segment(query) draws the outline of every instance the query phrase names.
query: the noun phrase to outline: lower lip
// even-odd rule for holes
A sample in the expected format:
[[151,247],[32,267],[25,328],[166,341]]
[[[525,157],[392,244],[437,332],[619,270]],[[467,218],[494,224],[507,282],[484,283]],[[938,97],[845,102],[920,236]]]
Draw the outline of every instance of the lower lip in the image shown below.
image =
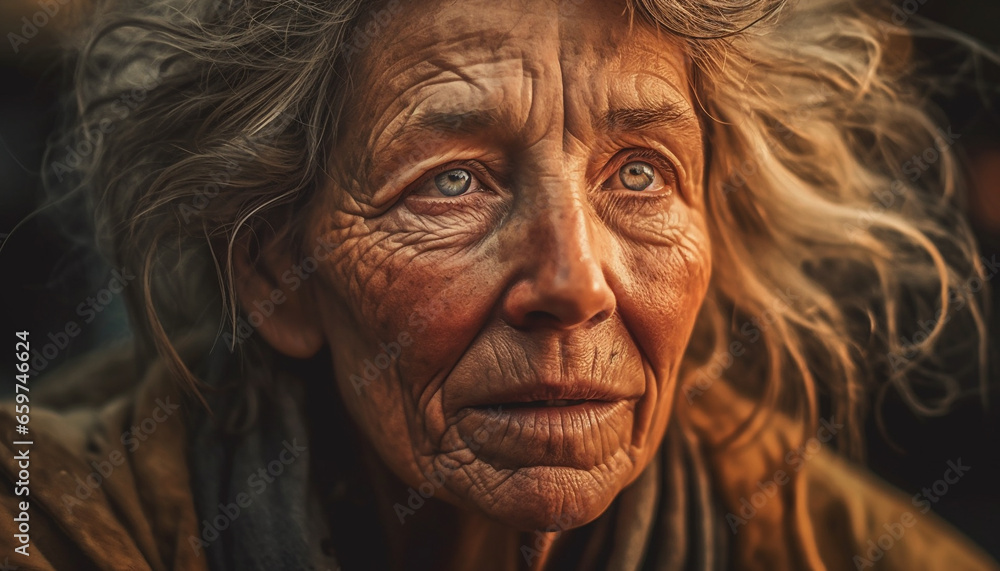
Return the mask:
[[601,416],[612,412],[627,401],[582,400],[578,401],[568,401],[561,405],[550,405],[540,400],[537,404],[519,403],[505,403],[472,407],[466,410],[496,416],[514,418],[525,420],[541,420],[550,419],[557,420],[568,414],[576,415],[587,414],[593,414],[599,421]]
[[474,440],[466,439],[479,457],[499,468],[517,468],[535,465],[562,466],[589,469],[606,461],[602,455],[613,453],[607,446],[616,442],[625,448],[631,436],[631,413],[636,401],[630,400],[609,401],[588,400],[566,406],[528,406],[518,403],[511,408],[511,404],[466,408],[457,427],[461,433],[474,436]]

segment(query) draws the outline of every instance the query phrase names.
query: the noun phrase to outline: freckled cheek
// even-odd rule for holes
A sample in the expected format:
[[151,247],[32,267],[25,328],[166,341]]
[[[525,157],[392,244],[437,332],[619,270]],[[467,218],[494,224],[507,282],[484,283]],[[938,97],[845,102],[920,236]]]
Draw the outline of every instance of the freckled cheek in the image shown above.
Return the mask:
[[634,331],[653,367],[658,371],[675,370],[688,343],[695,320],[704,299],[711,270],[711,257],[707,235],[699,220],[674,231],[669,244],[634,249],[629,259],[628,295],[619,302],[624,317]]
[[496,295],[495,265],[486,254],[477,254],[475,250],[419,251],[404,246],[390,251],[379,264],[366,263],[337,270],[342,279],[358,285],[348,289],[346,308],[365,335],[364,348],[360,350],[360,356],[381,354],[387,350],[397,354],[393,359],[401,378],[410,393],[417,397],[426,390],[428,384],[440,379],[458,361],[488,320]]
[[496,294],[491,277],[493,271],[470,260],[462,269],[455,267],[454,262],[447,267],[433,263],[412,263],[401,280],[407,293],[399,313],[407,315],[403,328],[413,340],[412,349],[401,362],[406,372],[417,382],[436,376],[440,378],[458,362],[488,321],[493,307]]

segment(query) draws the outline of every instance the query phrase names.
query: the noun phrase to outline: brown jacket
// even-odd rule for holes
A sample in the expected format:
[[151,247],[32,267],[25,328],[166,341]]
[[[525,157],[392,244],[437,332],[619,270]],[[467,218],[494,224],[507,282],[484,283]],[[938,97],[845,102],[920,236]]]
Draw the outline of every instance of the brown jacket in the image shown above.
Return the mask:
[[[0,413],[0,479],[6,480],[0,493],[0,562],[0,569],[37,570],[101,569],[106,570],[207,570],[205,556],[191,548],[190,537],[200,535],[186,459],[185,409],[195,404],[185,401],[163,368],[155,365],[138,385],[128,384],[130,366],[122,351],[93,355],[72,368],[71,377],[59,381],[59,391],[46,395],[33,391],[28,436],[17,435],[13,405],[7,402]],[[838,570],[997,570],[999,566],[940,519],[898,492],[830,452],[822,442],[838,426],[828,421],[812,441],[797,447],[797,426],[780,417],[743,446],[722,448],[721,442],[751,409],[751,403],[736,396],[720,382],[689,404],[682,397],[677,405],[691,436],[705,452],[719,495],[727,507],[735,559],[740,569],[767,570],[823,569]],[[16,552],[21,501],[28,501],[29,557]],[[28,485],[19,484],[20,463],[27,464]],[[44,399],[56,413],[38,407]],[[26,487],[30,495],[15,495],[17,489]],[[27,438],[33,445],[13,445]],[[17,459],[26,449],[29,460]]]

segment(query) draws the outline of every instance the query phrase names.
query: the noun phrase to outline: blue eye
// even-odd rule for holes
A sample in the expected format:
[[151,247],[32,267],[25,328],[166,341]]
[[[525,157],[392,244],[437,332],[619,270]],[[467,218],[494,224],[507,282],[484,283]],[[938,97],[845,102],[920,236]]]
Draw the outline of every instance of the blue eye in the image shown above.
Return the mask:
[[437,190],[442,194],[449,197],[461,195],[468,191],[471,186],[473,176],[468,170],[462,169],[454,169],[437,174],[434,179]]
[[648,163],[639,161],[633,161],[623,166],[619,171],[618,175],[621,182],[625,188],[635,191],[643,191],[650,187],[654,182],[656,178],[656,173],[652,165]]

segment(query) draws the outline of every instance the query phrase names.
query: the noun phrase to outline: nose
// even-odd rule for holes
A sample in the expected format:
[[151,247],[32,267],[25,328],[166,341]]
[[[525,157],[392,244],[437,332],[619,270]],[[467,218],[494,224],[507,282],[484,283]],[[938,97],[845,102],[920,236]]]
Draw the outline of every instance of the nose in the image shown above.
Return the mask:
[[544,205],[535,205],[534,214],[521,230],[515,255],[524,259],[520,276],[507,291],[502,308],[504,318],[511,326],[522,329],[541,327],[568,329],[591,326],[609,318],[616,308],[615,296],[606,279],[602,262],[608,247],[602,239],[601,229],[588,220],[587,204],[580,204],[580,199],[571,196],[550,200]]

